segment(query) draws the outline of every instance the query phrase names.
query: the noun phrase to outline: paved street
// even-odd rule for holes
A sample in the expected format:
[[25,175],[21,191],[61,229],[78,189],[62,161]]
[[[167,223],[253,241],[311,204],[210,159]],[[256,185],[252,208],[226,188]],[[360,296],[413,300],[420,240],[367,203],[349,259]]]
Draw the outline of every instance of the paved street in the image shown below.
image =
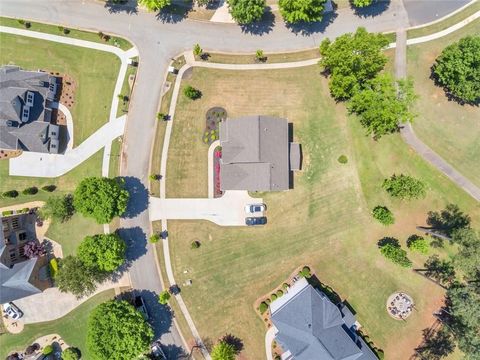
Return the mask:
[[[151,231],[148,210],[148,193],[146,189],[151,145],[153,140],[155,117],[167,66],[171,58],[198,43],[204,48],[213,51],[251,52],[261,48],[266,52],[304,49],[316,47],[326,37],[335,37],[346,32],[354,31],[358,26],[364,26],[371,31],[395,31],[399,28],[409,27],[412,11],[399,0],[392,0],[387,6],[380,4],[376,11],[361,17],[355,15],[351,9],[341,9],[336,14],[328,15],[321,23],[301,28],[289,29],[282,23],[264,23],[255,28],[243,29],[237,25],[190,21],[173,16],[167,19],[143,12],[121,7],[106,8],[103,3],[86,0],[82,1],[46,0],[2,0],[0,10],[1,16],[12,16],[115,34],[128,38],[137,46],[140,56],[140,66],[138,70],[134,92],[131,98],[123,149],[121,174],[126,177],[126,184],[133,195],[128,208],[127,215],[120,223],[122,236],[135,245],[130,255],[133,262],[129,272],[133,286],[140,291],[151,295],[159,292],[163,286],[157,272],[153,248],[146,240]],[[170,320],[172,315],[160,308],[156,313],[159,318],[157,334],[163,334],[161,341],[169,346],[170,358],[177,358],[183,342],[176,328]],[[415,9],[415,21],[428,18],[433,12],[428,1],[421,1]],[[149,295],[147,306],[154,307],[154,297]]]

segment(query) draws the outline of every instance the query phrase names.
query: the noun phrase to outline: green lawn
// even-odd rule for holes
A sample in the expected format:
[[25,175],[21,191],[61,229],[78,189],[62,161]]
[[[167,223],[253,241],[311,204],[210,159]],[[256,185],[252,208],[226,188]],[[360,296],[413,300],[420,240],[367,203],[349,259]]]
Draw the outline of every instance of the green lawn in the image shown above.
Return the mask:
[[456,102],[448,100],[442,88],[436,86],[430,78],[431,68],[436,58],[446,46],[469,34],[480,34],[480,20],[476,20],[460,30],[450,35],[437,40],[414,46],[408,46],[408,74],[414,78],[416,91],[420,96],[417,108],[418,117],[414,124],[414,128],[419,138],[476,185],[480,187],[480,108],[475,106],[461,105]]
[[59,334],[65,341],[69,345],[80,348],[82,355],[82,359],[91,359],[91,355],[88,351],[86,344],[87,318],[91,310],[99,304],[113,298],[114,294],[113,290],[109,290],[94,296],[65,316],[54,321],[27,325],[21,333],[16,335],[6,334],[0,336],[0,356],[2,359],[6,357],[8,353],[14,350],[24,350],[26,346],[30,345],[34,340],[42,336],[54,333]]
[[77,146],[104,124],[108,121],[114,88],[120,65],[120,58],[110,53],[47,41],[15,35],[0,33],[0,41],[2,49],[0,53],[0,64],[13,64],[18,65],[25,69],[34,70],[40,69],[69,74],[76,83],[75,101],[71,111],[74,124],[74,146]]
[[[304,159],[303,170],[295,176],[295,189],[287,192],[261,194],[268,206],[269,224],[262,228],[223,228],[208,222],[188,221],[169,221],[172,257],[176,279],[179,285],[192,278],[193,286],[182,288],[182,294],[202,336],[212,341],[229,332],[243,339],[245,346],[244,357],[254,359],[263,357],[265,328],[253,309],[254,301],[277,286],[298,266],[310,263],[320,280],[331,286],[354,307],[360,322],[373,341],[386,351],[386,359],[406,359],[421,341],[422,329],[430,326],[433,321],[431,314],[439,305],[443,295],[442,290],[412,272],[394,265],[380,255],[376,244],[383,236],[396,236],[405,247],[406,238],[415,232],[415,225],[424,224],[427,210],[440,209],[449,202],[454,202],[471,214],[478,226],[480,208],[469,196],[458,189],[446,178],[426,164],[395,135],[376,142],[365,136],[356,119],[348,118],[343,104],[337,104],[330,98],[326,79],[321,76],[318,66],[285,70],[236,72],[196,68],[184,82],[200,89],[203,94],[202,99],[191,101],[180,95],[170,145],[167,178],[167,197],[201,197],[207,194],[207,146],[201,141],[205,111],[212,106],[226,107],[229,117],[258,113],[284,117],[294,123],[294,138],[303,145]],[[402,171],[420,177],[428,183],[430,190],[426,200],[407,202],[392,201],[381,191],[381,182],[386,177]],[[407,292],[415,299],[418,310],[406,323],[393,320],[385,312],[385,302],[389,294],[400,289]],[[398,223],[388,229],[373,222],[370,210],[377,204],[387,204],[395,214]],[[348,155],[349,163],[343,166],[336,161],[340,154]],[[422,266],[426,256],[411,256],[416,266]],[[199,239],[202,244],[198,250],[190,249],[191,241]]]
[[[37,31],[51,34],[61,36],[78,39],[95,42],[107,44],[117,46],[124,50],[131,49],[132,45],[128,40],[121,38],[113,36],[107,41],[102,40],[96,32],[86,31],[74,29],[68,29],[70,30],[68,34],[63,33],[63,28],[57,26],[48,24],[44,24],[30,21],[31,27],[27,30]],[[0,17],[0,25],[12,27],[17,28],[25,29],[25,25],[19,23],[18,19],[8,18],[4,17]]]
[[53,194],[61,194],[71,192],[75,189],[77,183],[85,177],[94,176],[101,176],[101,168],[103,153],[103,149],[63,176],[56,178],[41,178],[13,176],[8,176],[8,160],[0,160],[0,193],[10,190],[16,189],[20,194],[17,198],[13,199],[5,198],[0,198],[0,207],[32,201],[45,201],[51,194],[41,190],[35,195],[25,195],[21,194],[22,190],[28,187],[35,186],[40,189],[43,186],[53,184],[58,187]]

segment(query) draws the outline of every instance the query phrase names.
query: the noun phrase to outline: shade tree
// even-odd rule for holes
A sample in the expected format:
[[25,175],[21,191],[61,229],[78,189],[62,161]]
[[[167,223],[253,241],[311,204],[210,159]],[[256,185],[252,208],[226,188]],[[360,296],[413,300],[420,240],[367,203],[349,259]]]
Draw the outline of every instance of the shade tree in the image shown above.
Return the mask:
[[110,272],[114,271],[126,261],[126,245],[124,240],[116,234],[96,234],[98,235],[88,236],[81,242],[77,251],[78,258],[82,261],[85,266],[95,271],[106,272]]
[[264,13],[266,4],[266,0],[227,0],[229,6],[229,10],[232,17],[237,23],[244,25],[250,24],[254,22],[259,21],[262,17]]
[[279,0],[279,6],[280,12],[283,18],[286,22],[291,24],[301,22],[312,22],[321,21],[323,16],[326,0]]

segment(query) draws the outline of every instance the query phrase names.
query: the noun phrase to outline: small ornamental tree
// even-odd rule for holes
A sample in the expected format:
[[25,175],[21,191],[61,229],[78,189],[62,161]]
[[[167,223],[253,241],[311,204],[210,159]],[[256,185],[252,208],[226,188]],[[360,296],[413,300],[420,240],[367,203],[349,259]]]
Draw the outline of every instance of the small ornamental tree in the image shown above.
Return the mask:
[[64,360],[79,360],[81,357],[81,353],[79,349],[72,347],[70,347],[62,351],[61,355],[61,359]]
[[168,290],[163,290],[159,295],[159,297],[158,302],[163,305],[167,305],[171,297],[170,292],[169,294]]
[[96,288],[96,273],[86,266],[76,257],[69,255],[59,261],[58,271],[55,277],[55,283],[61,292],[66,292],[71,293],[78,298],[91,294]]
[[30,259],[40,257],[45,255],[46,253],[45,249],[43,245],[36,241],[28,241],[24,246],[24,255]]
[[132,305],[125,301],[107,301],[94,309],[89,316],[87,328],[87,345],[91,353],[95,354],[95,358],[99,360],[126,360],[135,359],[141,354],[147,350],[154,337],[153,331],[140,312],[135,309]]
[[201,91],[195,88],[190,85],[187,85],[184,89],[184,95],[188,98],[192,100],[195,100],[201,97],[202,94]]
[[434,77],[440,85],[444,87],[447,94],[459,99],[468,103],[478,103],[480,99],[480,35],[468,36],[461,39],[457,42],[446,47],[442,52],[432,67],[432,72]]
[[301,22],[312,22],[321,21],[323,16],[324,7],[326,0],[279,0],[279,4],[280,12],[283,18],[286,22],[291,24]]
[[399,130],[399,124],[412,122],[415,116],[411,109],[417,97],[414,92],[413,87],[413,82],[410,80],[403,80],[395,81],[390,74],[384,74],[376,77],[368,82],[364,89],[360,90],[354,94],[348,105],[349,112],[356,114],[369,135],[372,134],[376,140],[384,135],[394,133]]
[[73,214],[74,214],[75,210],[73,206],[73,197],[69,194],[61,196],[52,196],[47,199],[46,204],[42,207],[41,212],[41,216],[44,218],[50,218],[63,223],[70,219]]
[[407,246],[411,251],[418,252],[422,254],[427,254],[429,250],[430,246],[427,240],[424,238],[420,236],[416,235],[413,235],[408,238],[407,242]]
[[8,198],[14,198],[18,197],[19,194],[17,190],[8,190],[10,191],[3,192],[2,195],[3,197]]
[[100,224],[108,223],[116,216],[121,216],[126,210],[129,197],[129,192],[115,179],[108,178],[90,177],[82,180],[74,192],[74,208],[84,216],[93,218]]
[[163,9],[165,7],[170,5],[171,4],[171,0],[138,0],[138,4],[144,7],[149,11],[159,11]]
[[265,0],[227,0],[229,6],[229,10],[232,17],[236,22],[242,25],[250,24],[261,19],[265,10],[266,2]]
[[320,52],[322,57],[319,63],[321,66],[330,77],[329,85],[332,96],[338,100],[345,100],[350,98],[359,90],[367,85],[367,81],[375,77],[384,67],[387,61],[386,57],[381,50],[389,44],[389,39],[382,34],[368,33],[365,28],[361,27],[353,34],[349,33],[337,37],[333,42],[328,39],[323,40],[320,46]]
[[44,191],[48,192],[52,192],[56,190],[57,186],[55,185],[46,185],[41,188]]
[[395,263],[403,267],[412,267],[412,262],[408,259],[406,251],[402,249],[398,244],[391,243],[387,243],[380,246],[380,251],[383,256]]
[[99,234],[85,237],[79,246],[77,253],[80,260],[89,268],[95,271],[108,272],[114,271],[125,262],[126,256],[126,246],[125,241],[116,234]]
[[426,195],[426,188],[425,184],[421,181],[410,176],[402,174],[398,176],[394,174],[389,178],[384,180],[382,187],[393,197],[404,199],[415,199],[424,198]]
[[211,354],[212,360],[235,360],[236,352],[234,346],[224,341],[219,341],[213,348],[211,352]]
[[393,213],[386,207],[382,206],[376,206],[372,211],[372,216],[382,224],[386,226],[394,224],[395,221]]
[[370,5],[373,3],[373,0],[352,0],[352,4],[356,7],[362,8]]
[[203,51],[199,44],[197,44],[199,43],[195,44],[193,48],[193,52],[195,56],[200,56],[203,52]]

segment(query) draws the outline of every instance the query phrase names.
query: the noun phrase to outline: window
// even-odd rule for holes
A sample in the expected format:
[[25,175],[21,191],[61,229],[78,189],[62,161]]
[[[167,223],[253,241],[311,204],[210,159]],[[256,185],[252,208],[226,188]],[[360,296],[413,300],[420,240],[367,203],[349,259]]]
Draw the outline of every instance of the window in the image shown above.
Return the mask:
[[53,131],[52,130],[51,135],[55,136],[56,134],[57,133]]
[[24,241],[22,240],[26,240],[27,236],[28,235],[24,232],[20,233],[18,235],[19,240]]
[[51,144],[51,148],[54,148],[55,150],[56,146],[55,144]]

